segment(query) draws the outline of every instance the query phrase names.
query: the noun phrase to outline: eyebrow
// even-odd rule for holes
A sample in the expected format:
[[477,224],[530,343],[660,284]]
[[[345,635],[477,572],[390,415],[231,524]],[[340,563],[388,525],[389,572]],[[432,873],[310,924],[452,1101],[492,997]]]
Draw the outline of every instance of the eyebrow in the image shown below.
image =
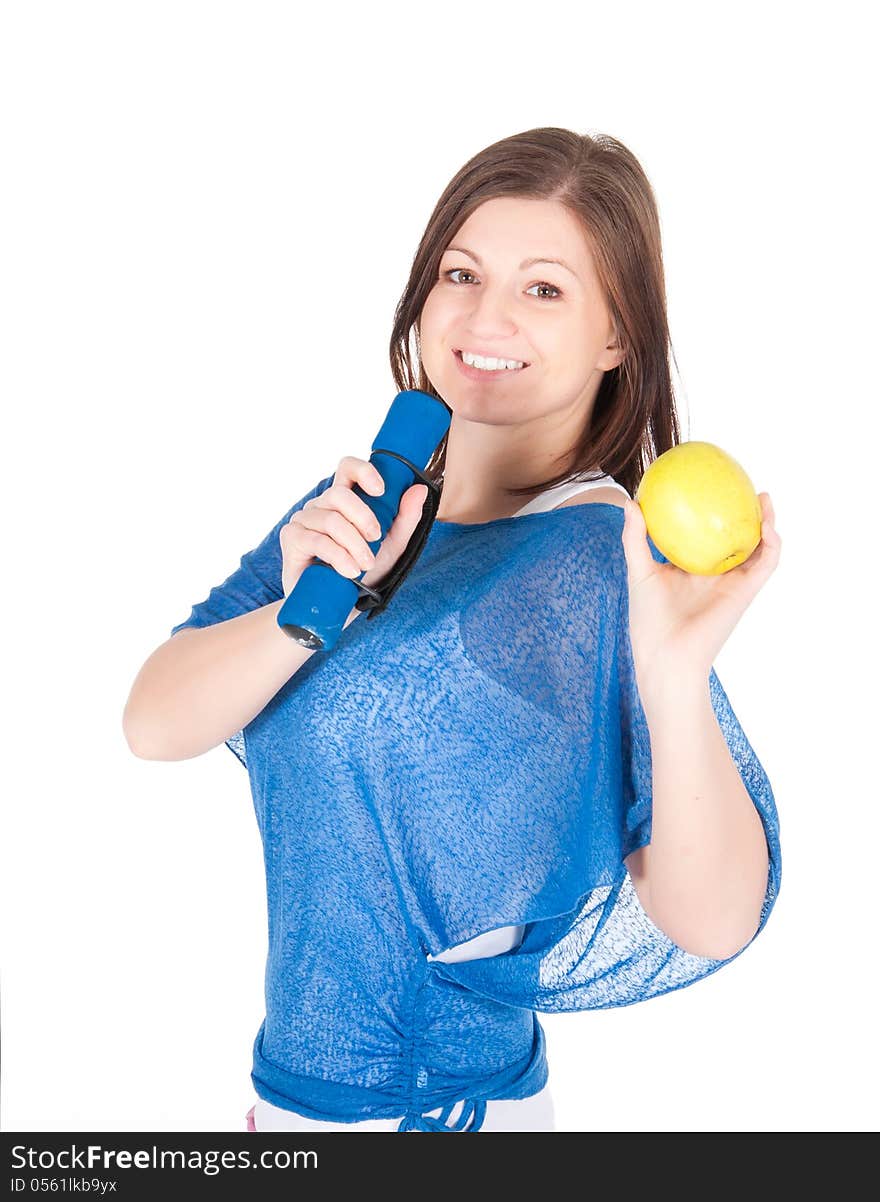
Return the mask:
[[[540,257],[525,259],[520,265],[520,270],[524,270],[528,267],[541,263],[559,265],[572,274],[575,278],[579,279],[577,272],[565,262],[559,259]],[[482,262],[478,256],[466,248],[454,246],[448,246],[444,252],[456,252],[465,254],[471,258],[478,266],[482,267]]]

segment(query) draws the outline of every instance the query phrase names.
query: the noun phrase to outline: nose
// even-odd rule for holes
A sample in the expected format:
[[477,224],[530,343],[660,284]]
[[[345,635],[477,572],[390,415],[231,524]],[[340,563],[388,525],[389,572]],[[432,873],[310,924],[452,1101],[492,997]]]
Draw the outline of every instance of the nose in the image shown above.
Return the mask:
[[466,330],[479,346],[491,347],[496,345],[502,347],[511,341],[518,328],[516,319],[511,311],[512,301],[508,293],[482,285],[473,295]]

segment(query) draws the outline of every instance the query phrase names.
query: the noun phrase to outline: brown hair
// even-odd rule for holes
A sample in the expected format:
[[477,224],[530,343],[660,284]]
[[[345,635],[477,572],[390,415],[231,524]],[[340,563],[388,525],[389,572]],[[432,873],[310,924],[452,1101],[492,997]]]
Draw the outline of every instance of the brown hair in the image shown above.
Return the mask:
[[[632,152],[613,136],[579,134],[563,128],[547,127],[519,133],[488,146],[463,165],[440,196],[416,252],[408,282],[396,309],[390,347],[392,373],[398,390],[417,388],[441,399],[427,378],[419,357],[419,322],[424,303],[437,280],[440,257],[470,213],[490,198],[515,196],[559,201],[581,220],[625,355],[618,366],[604,373],[588,427],[565,458],[569,468],[551,479],[506,490],[512,497],[541,490],[570,479],[587,478],[586,473],[608,473],[634,496],[642,476],[652,460],[681,441],[669,363],[671,345],[668,328],[660,230],[656,200],[647,176]],[[445,435],[424,471],[433,482],[443,480],[447,440]]]

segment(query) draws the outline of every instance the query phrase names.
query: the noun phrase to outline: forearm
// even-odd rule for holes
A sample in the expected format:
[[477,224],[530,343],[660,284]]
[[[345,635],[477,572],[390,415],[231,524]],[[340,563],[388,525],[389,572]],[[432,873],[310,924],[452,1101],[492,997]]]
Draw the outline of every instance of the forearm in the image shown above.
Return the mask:
[[[123,731],[131,750],[142,759],[187,760],[215,747],[248,724],[315,652],[293,641],[276,623],[283,599],[240,616],[205,628],[185,628],[157,648],[138,672],[123,713]],[[361,614],[352,609],[344,627]]]
[[760,816],[745,787],[714,714],[707,673],[699,672],[669,676],[655,687],[639,686],[651,741],[653,806],[651,842],[646,854],[650,917],[675,943],[694,954],[723,959],[742,949],[756,932],[768,881],[768,849]]

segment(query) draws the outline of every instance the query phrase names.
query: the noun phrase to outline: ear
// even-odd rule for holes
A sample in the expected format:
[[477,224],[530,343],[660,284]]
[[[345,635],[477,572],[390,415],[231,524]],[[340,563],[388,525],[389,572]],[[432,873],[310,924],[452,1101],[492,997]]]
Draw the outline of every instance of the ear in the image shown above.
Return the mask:
[[600,357],[598,366],[604,371],[611,370],[619,365],[623,360],[625,356],[625,352],[618,344],[615,337],[608,344]]
[[611,370],[619,365],[625,357],[625,351],[621,344],[616,320],[612,316],[611,321],[611,334],[597,366],[606,371]]

